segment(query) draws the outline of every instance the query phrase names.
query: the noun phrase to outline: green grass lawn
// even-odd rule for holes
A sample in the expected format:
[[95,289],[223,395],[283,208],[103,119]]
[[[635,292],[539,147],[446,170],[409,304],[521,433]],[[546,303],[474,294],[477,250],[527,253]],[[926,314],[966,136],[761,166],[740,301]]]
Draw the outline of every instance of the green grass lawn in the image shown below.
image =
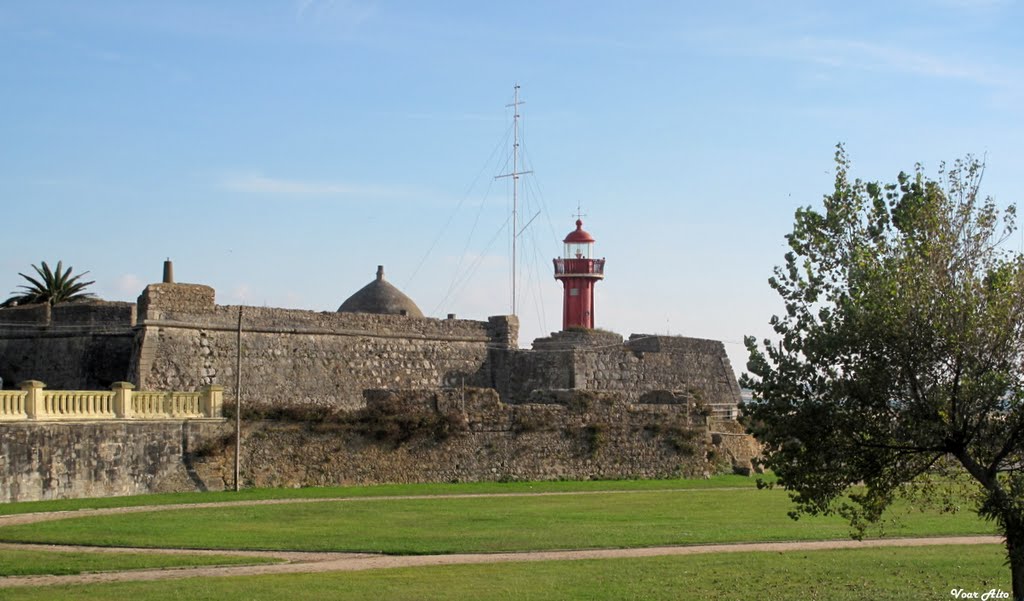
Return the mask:
[[985,592],[993,588],[1009,591],[1009,570],[1003,566],[1004,552],[998,545],[981,546],[843,550],[790,553],[749,553],[696,556],[452,566],[382,570],[363,572],[181,580],[170,582],[142,582],[0,590],[0,598],[16,601],[45,600],[88,600],[131,599],[135,601],[188,600],[199,601],[353,600],[380,601],[478,600],[485,599],[526,601],[556,599],[674,601],[679,599],[750,600],[822,600],[839,601],[895,599],[948,600],[952,589]]
[[[168,568],[222,565],[248,565],[266,563],[276,563],[278,560],[268,558],[219,555],[176,555],[145,553],[98,553],[59,551],[16,550],[0,549],[0,577],[50,574],[55,575],[79,574],[89,572],[131,570],[157,568]],[[4,593],[0,590],[0,598],[4,598]]]
[[[293,489],[244,489],[240,491],[177,493],[98,498],[38,501],[0,504],[0,515],[120,507],[275,499],[311,499],[421,495],[592,491],[605,490],[653,490],[719,488],[755,488],[757,479],[732,475],[721,475],[706,479],[626,480],[594,481],[494,482],[372,485],[362,486],[297,488]],[[775,480],[771,475],[761,476],[767,480]]]
[[[633,492],[509,498],[427,498],[408,500],[369,500],[189,509],[65,519],[51,522],[0,528],[0,541],[152,547],[361,551],[400,554],[419,554],[647,546],[754,541],[848,539],[850,527],[839,517],[789,519],[790,500],[784,491],[737,488],[726,490],[641,490]],[[995,533],[993,525],[982,521],[971,512],[952,514],[897,510],[898,523],[887,524],[884,534],[891,536],[927,536]]]

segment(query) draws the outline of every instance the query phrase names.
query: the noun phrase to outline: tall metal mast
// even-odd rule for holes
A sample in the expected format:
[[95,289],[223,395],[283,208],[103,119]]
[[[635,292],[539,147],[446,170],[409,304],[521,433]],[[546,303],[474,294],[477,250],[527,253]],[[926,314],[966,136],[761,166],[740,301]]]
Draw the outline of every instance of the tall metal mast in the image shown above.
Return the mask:
[[512,233],[512,260],[511,283],[511,315],[517,315],[517,297],[516,293],[517,281],[517,239],[519,234],[518,229],[518,180],[520,175],[532,173],[532,170],[522,172],[518,171],[518,158],[519,150],[518,131],[519,113],[518,106],[525,103],[519,100],[519,91],[520,87],[517,82],[514,86],[514,99],[512,103],[505,106],[513,108],[514,116],[514,139],[512,160],[513,164],[512,172],[496,176],[495,179],[511,177],[513,190]]

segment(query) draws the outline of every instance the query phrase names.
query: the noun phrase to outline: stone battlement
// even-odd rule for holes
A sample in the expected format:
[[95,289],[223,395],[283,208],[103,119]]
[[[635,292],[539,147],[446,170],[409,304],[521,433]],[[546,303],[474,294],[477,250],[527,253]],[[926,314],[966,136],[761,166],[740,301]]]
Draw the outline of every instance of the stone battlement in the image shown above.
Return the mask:
[[104,327],[127,330],[136,324],[136,304],[127,302],[97,301],[79,301],[81,302],[63,303],[52,306],[45,303],[12,307],[0,309],[0,329],[6,336],[17,335],[15,330],[22,326],[35,326],[39,328],[49,328],[54,335],[73,327],[98,329]]
[[518,328],[515,318],[504,316],[491,317],[487,322],[459,319],[440,319],[399,315],[362,313],[320,312],[308,310],[226,305],[215,305],[215,292],[211,287],[189,284],[153,284],[146,287],[138,302],[139,326],[199,328],[217,331],[238,331],[239,308],[242,310],[242,331],[255,333],[387,337],[466,341],[494,343],[500,346],[515,346]]

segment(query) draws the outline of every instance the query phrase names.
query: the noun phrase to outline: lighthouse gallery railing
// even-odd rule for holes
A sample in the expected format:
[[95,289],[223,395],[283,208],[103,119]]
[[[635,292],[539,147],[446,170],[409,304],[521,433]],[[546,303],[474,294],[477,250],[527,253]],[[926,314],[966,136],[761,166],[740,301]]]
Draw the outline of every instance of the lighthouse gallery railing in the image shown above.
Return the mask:
[[554,262],[555,276],[564,275],[595,275],[603,277],[604,273],[605,259],[587,259],[583,258],[577,259],[555,258]]

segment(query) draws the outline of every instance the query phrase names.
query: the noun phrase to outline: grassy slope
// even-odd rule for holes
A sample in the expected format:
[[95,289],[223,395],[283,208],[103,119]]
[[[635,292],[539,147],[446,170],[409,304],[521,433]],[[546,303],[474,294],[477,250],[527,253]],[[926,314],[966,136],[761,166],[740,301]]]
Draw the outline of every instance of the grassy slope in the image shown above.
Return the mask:
[[[0,576],[53,575],[79,574],[89,572],[202,566],[247,565],[266,563],[274,563],[278,561],[270,558],[211,555],[179,555],[132,553],[99,553],[52,551],[18,550],[0,550]],[[0,591],[0,599],[4,595]]]
[[[209,548],[367,551],[400,554],[443,553],[642,546],[753,541],[832,539],[848,538],[849,528],[841,518],[805,518],[795,523],[786,516],[791,504],[785,492],[778,490],[712,490],[664,491],[511,498],[432,498],[409,500],[369,500],[193,509],[67,519],[52,522],[0,528],[0,540],[8,541],[125,546],[166,546],[188,548]],[[994,527],[968,512],[950,515],[897,511],[900,523],[888,525],[885,535],[918,536],[994,533]]]
[[[387,496],[502,493],[591,491],[600,490],[652,490],[731,487],[752,488],[756,486],[756,479],[731,475],[720,475],[708,479],[692,480],[636,480],[516,482],[503,483],[497,482],[418,484],[400,484],[336,487],[319,487],[288,489],[244,489],[240,491],[156,494],[120,497],[56,500],[13,503],[0,503],[0,515],[119,507],[276,499],[315,499]],[[773,476],[767,475],[763,479],[773,480]]]
[[367,601],[512,599],[529,601],[542,599],[637,600],[713,599],[718,600],[785,599],[847,601],[869,599],[950,600],[950,589],[984,592],[994,588],[1009,591],[1009,572],[1002,566],[1003,552],[999,546],[875,549],[789,553],[753,553],[679,557],[454,566],[343,573],[193,580],[0,590],[0,597],[14,601],[53,599],[88,600],[130,599],[134,601],[189,600],[305,601],[342,599]]

